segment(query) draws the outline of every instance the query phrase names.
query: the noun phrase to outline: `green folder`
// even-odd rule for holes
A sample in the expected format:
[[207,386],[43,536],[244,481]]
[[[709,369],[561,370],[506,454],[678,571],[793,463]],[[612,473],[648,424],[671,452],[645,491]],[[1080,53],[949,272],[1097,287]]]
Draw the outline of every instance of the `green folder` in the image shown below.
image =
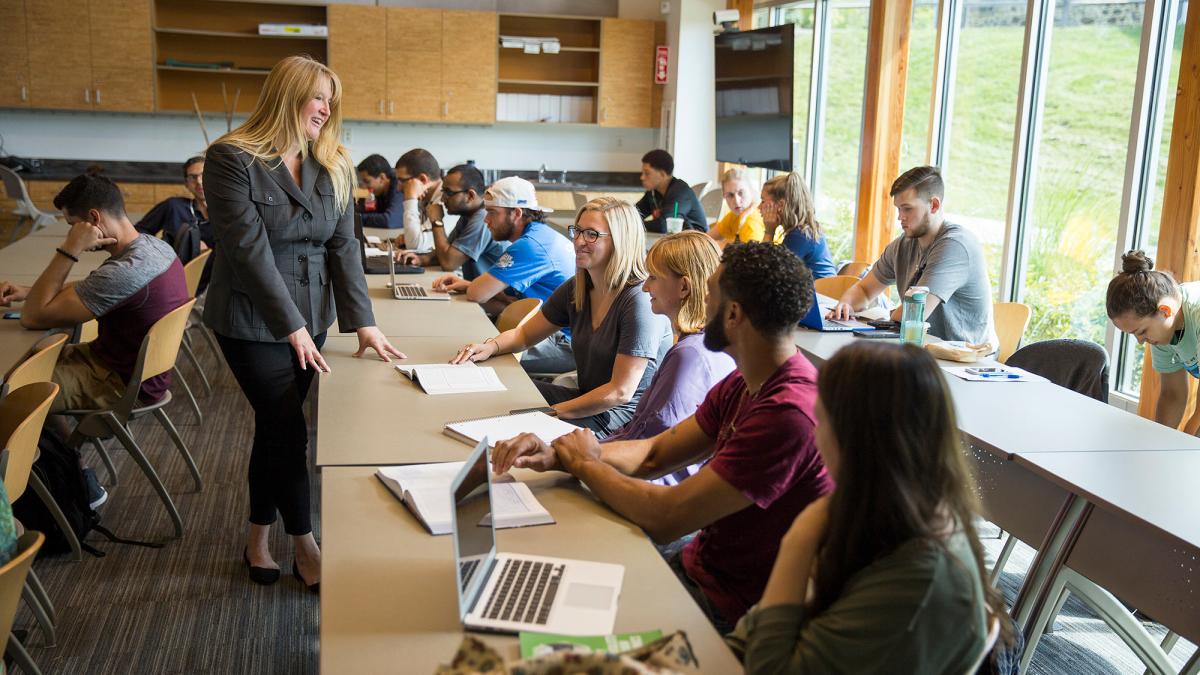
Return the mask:
[[610,653],[621,653],[635,649],[660,639],[663,635],[660,629],[646,632],[609,635],[579,636],[571,636],[522,631],[519,635],[521,659],[527,659],[559,651],[576,651]]

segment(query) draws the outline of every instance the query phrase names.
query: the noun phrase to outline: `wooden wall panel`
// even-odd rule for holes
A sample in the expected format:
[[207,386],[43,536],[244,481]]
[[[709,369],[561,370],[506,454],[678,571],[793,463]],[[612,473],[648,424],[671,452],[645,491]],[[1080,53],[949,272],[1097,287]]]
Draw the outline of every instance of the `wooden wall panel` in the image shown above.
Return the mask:
[[403,121],[439,121],[443,118],[442,65],[442,10],[387,7],[388,119]]
[[652,119],[655,35],[655,21],[604,18],[601,23],[601,47],[598,121],[602,127],[652,127],[656,121]]
[[154,105],[153,40],[149,0],[89,0],[92,87],[94,110],[152,112]]
[[442,119],[451,122],[492,124],[496,119],[497,76],[498,68],[498,16],[490,12],[445,10],[442,19],[442,66],[441,81],[443,100]]
[[328,45],[329,65],[338,75],[343,84],[342,113],[345,119],[379,120],[386,117],[388,63],[387,56],[387,11],[381,7],[350,5],[330,5],[328,9],[329,40]]
[[0,43],[0,107],[29,107],[29,66],[25,0],[0,0],[0,17],[4,17],[4,35]]

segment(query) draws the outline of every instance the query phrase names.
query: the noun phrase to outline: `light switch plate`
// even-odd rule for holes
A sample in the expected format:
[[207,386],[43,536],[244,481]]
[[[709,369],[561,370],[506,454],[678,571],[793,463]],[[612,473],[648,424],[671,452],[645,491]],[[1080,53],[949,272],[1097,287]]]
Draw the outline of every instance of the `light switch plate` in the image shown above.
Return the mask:
[[669,14],[671,10],[671,2],[668,0],[663,0],[660,4],[660,13],[664,15]]

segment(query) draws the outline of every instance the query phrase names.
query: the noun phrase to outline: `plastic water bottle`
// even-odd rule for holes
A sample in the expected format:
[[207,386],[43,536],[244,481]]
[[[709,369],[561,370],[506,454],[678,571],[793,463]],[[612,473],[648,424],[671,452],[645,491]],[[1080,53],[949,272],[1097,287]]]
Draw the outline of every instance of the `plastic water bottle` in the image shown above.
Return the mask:
[[923,287],[911,287],[906,292],[902,302],[901,337],[901,344],[913,344],[919,347],[923,345],[926,328],[925,317],[925,301],[928,294],[928,289]]

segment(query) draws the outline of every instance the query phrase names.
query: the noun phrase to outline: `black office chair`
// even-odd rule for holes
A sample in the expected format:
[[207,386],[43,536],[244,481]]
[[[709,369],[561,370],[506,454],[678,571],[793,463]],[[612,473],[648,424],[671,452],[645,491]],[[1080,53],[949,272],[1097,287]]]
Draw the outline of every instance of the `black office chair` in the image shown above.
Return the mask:
[[1107,403],[1109,387],[1108,366],[1108,354],[1104,348],[1092,341],[1072,339],[1055,339],[1033,343],[1019,349],[1008,358],[1007,365],[1023,369],[1046,378],[1055,384],[1100,401]]

